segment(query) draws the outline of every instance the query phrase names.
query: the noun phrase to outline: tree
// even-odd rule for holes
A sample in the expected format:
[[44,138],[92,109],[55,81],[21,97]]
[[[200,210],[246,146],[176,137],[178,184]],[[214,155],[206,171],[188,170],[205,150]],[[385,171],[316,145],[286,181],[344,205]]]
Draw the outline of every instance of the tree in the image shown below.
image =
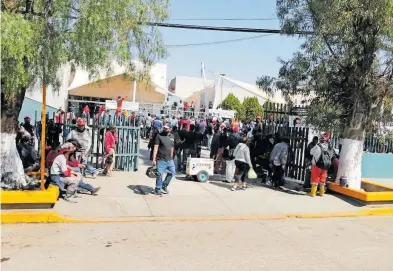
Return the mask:
[[349,180],[349,186],[360,190],[361,178],[361,164],[363,144],[366,130],[381,119],[381,114],[385,101],[393,96],[393,0],[338,0],[334,1],[324,0],[277,0],[277,11],[283,31],[289,34],[302,31],[305,42],[289,61],[280,60],[282,65],[277,79],[266,77],[259,78],[257,82],[264,89],[274,91],[278,89],[287,94],[301,94],[310,97],[310,100],[325,105],[333,105],[341,111],[340,119],[344,127],[339,169],[337,177],[346,176]]
[[233,94],[231,93],[227,95],[227,96],[221,103],[218,107],[219,108],[226,110],[234,110],[237,112],[237,116],[240,117],[242,115],[243,111],[243,107],[241,103],[237,97]]
[[[57,74],[60,66],[67,63],[84,68],[93,76],[103,69],[110,75],[111,69],[110,63],[115,61],[127,67],[127,72],[140,79],[149,79],[147,71],[154,62],[165,55],[165,50],[162,44],[161,36],[155,27],[147,23],[164,21],[168,15],[168,0],[149,0],[145,1],[131,0],[117,1],[95,0],[63,0],[7,1],[1,1],[1,102],[2,108],[1,117],[2,177],[12,175],[12,179],[16,188],[24,184],[24,177],[22,165],[15,147],[15,131],[20,110],[27,90],[34,85],[51,85],[55,91],[59,89],[60,83]],[[131,61],[137,59],[144,63],[144,69],[136,71]]]
[[264,111],[257,98],[258,97],[246,97],[243,102],[242,104],[243,108],[243,119],[247,121],[255,120],[256,116],[258,115],[262,115]]

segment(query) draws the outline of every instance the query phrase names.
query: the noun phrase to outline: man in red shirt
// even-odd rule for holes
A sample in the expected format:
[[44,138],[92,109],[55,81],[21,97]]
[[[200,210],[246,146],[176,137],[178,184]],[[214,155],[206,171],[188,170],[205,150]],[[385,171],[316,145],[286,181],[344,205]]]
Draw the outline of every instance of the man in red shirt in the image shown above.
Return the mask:
[[180,129],[179,127],[180,131],[184,125],[185,126],[187,131],[191,130],[190,129],[190,120],[189,120],[186,118],[182,119],[180,119],[179,124]]
[[87,119],[89,116],[90,110],[88,105],[86,105],[83,110],[83,118]]
[[189,106],[188,107],[188,102],[184,102],[184,107],[183,105],[185,114],[187,114]]

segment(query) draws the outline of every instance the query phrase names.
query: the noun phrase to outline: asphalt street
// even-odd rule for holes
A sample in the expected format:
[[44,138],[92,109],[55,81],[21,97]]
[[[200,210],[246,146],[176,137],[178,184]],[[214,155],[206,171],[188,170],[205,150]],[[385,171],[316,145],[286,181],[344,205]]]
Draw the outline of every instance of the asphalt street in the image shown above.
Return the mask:
[[23,224],[2,226],[2,256],[1,260],[2,270],[13,271],[35,271],[50,270],[65,271],[92,270],[99,271],[114,270],[118,271],[125,270],[226,270],[292,270],[393,270],[393,217],[383,216],[376,217],[321,219],[296,219],[253,221],[187,222],[151,222],[84,224]]

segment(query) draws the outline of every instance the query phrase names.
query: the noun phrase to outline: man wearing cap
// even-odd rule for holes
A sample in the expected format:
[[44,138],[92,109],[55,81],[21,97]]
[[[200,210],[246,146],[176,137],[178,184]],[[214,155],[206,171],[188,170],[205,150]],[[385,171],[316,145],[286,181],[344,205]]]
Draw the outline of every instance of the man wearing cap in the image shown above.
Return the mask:
[[88,162],[88,157],[89,151],[91,147],[91,136],[89,131],[86,127],[86,123],[85,119],[81,118],[77,118],[77,129],[71,131],[66,139],[71,140],[76,140],[81,146],[80,150],[81,154],[81,161],[80,159],[81,164],[85,165],[86,167],[84,174],[85,175],[86,173],[91,174],[93,178],[95,178],[97,173],[96,169],[89,163]]
[[327,142],[327,137],[325,134],[321,134],[319,139],[319,143],[314,146],[310,151],[310,155],[312,156],[311,163],[312,163],[311,172],[311,192],[307,194],[312,197],[316,196],[318,185],[319,183],[319,195],[324,197],[325,188],[325,184],[327,176],[327,171],[331,165],[331,161],[332,155]]
[[[174,139],[169,136],[170,131],[170,127],[166,124],[163,128],[163,132],[157,135],[155,139],[153,153],[152,162],[153,166],[157,166],[157,176],[156,181],[155,194],[160,196],[163,194],[168,194],[168,190],[167,188],[172,178],[175,174],[175,166],[173,158],[174,150]],[[166,171],[168,172],[163,182],[163,176]]]
[[31,125],[31,120],[29,116],[25,116],[24,119],[24,123],[20,126],[24,127],[24,129],[32,136],[30,137],[34,137],[34,127],[35,126]]

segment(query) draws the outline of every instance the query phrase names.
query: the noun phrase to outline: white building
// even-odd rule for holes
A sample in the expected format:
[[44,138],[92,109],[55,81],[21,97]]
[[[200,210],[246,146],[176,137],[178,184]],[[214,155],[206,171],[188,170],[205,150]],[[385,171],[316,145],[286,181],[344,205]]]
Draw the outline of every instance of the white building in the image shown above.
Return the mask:
[[[124,76],[126,72],[125,67],[120,66],[116,63],[112,63],[112,68],[113,72],[108,76],[104,71],[100,72],[98,76],[93,78],[89,77],[88,72],[80,68],[76,68],[75,72],[72,73],[70,64],[65,64],[59,69],[58,74],[61,84],[60,88],[58,92],[54,92],[50,86],[47,89],[46,101],[47,111],[50,116],[60,108],[67,109],[69,100],[77,101],[82,101],[86,103],[105,103],[105,100],[114,99],[118,96],[128,96],[126,100],[131,101],[134,99],[133,88],[133,82],[130,77]],[[161,105],[164,101],[167,90],[166,83],[167,65],[158,63],[151,67],[150,72],[151,81],[150,84],[143,82],[136,82],[135,101],[141,103],[154,103]],[[41,119],[42,96],[42,86],[34,86],[27,92],[19,117],[21,123],[26,115],[31,117],[33,121]],[[143,65],[139,62],[135,62],[136,69],[143,69]]]
[[[219,75],[216,80],[216,81],[204,79],[200,77],[177,76],[170,81],[168,88],[170,102],[177,102],[180,100],[189,102],[193,102],[198,109],[202,103],[207,106],[209,102],[213,102],[213,107],[215,108],[231,93],[235,95],[241,102],[248,97],[257,97],[260,103],[263,104],[267,101],[274,103],[280,103],[285,104],[286,102],[280,91],[277,91],[273,96],[269,96],[257,86],[239,81],[226,76]],[[300,104],[303,99],[301,96],[293,96],[292,101],[296,104]]]

